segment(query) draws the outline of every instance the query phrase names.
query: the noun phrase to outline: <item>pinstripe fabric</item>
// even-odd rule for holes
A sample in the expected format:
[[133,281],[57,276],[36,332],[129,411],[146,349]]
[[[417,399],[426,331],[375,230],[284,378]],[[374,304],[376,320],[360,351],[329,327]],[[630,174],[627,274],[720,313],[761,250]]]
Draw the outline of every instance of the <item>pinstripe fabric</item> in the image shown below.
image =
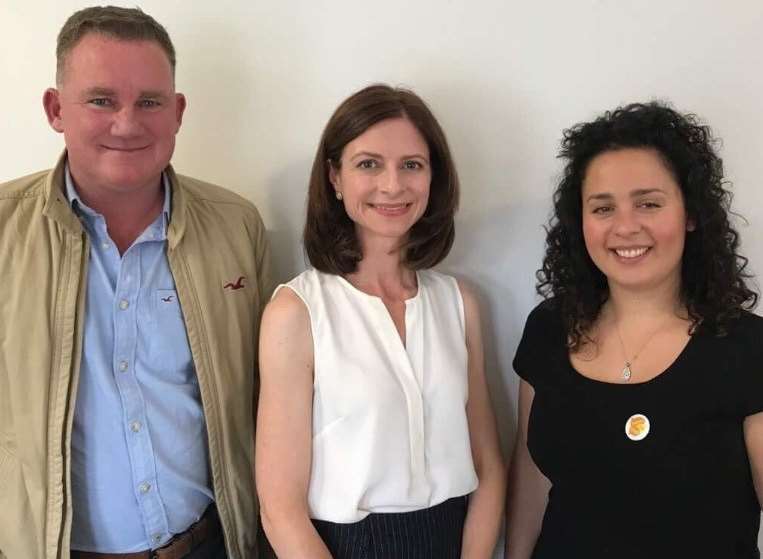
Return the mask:
[[344,524],[313,520],[316,529],[335,559],[460,559],[463,527],[467,508],[468,497],[464,496],[450,499],[438,505],[417,511],[402,513],[372,513],[360,522]]

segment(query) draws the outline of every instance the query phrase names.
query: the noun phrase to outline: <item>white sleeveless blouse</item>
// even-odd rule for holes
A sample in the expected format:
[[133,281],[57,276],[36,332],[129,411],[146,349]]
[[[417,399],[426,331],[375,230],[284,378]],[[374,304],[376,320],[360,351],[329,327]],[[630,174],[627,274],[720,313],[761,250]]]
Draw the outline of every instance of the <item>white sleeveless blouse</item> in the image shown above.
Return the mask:
[[311,518],[342,523],[360,521],[372,512],[404,512],[426,508],[473,491],[478,483],[472,459],[465,406],[468,394],[467,363],[463,302],[455,278],[432,271],[418,271],[418,293],[405,303],[406,346],[402,342],[389,313],[380,298],[363,293],[341,277],[309,269],[287,284],[302,300],[309,311],[314,347],[314,375],[312,461],[308,500]]

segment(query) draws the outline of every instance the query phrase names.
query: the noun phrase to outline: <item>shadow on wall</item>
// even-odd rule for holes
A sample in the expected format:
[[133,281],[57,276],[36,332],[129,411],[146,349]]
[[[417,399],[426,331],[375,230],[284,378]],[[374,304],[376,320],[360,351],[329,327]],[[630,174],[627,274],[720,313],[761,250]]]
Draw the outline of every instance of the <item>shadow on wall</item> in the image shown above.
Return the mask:
[[[443,267],[458,275],[463,274],[480,296],[487,377],[505,456],[509,457],[516,430],[516,406],[519,381],[512,368],[512,361],[522,333],[527,315],[539,299],[535,293],[535,272],[541,265],[545,235],[542,225],[547,222],[553,178],[537,171],[552,167],[555,144],[527,143],[537,137],[538,122],[532,118],[537,99],[525,91],[480,86],[485,80],[478,69],[463,68],[459,82],[429,84],[434,94],[430,101],[448,136],[458,167],[462,190],[461,209],[457,215],[455,244]],[[440,72],[431,69],[426,75],[452,76],[444,66]],[[537,193],[539,187],[549,193],[539,199]]]
[[274,280],[279,284],[288,281],[307,268],[308,262],[303,250],[301,237],[306,215],[306,201],[311,161],[304,159],[280,168],[274,176],[268,178],[263,188],[265,193],[263,205],[265,214],[269,216],[268,233],[271,246],[271,254]]
[[503,449],[507,457],[512,447],[516,426],[516,394],[519,378],[513,373],[512,360],[521,336],[527,314],[537,299],[534,295],[535,271],[540,265],[543,247],[544,233],[541,225],[545,217],[545,204],[509,204],[457,220],[456,244],[443,267],[468,281],[480,296],[487,380],[490,388]]

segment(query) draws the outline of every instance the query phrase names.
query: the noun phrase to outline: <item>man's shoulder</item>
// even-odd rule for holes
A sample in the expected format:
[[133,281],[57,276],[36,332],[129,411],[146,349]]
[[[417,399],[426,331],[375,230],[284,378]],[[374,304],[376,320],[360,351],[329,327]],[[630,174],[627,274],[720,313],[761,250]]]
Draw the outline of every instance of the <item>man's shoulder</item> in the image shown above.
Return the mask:
[[51,171],[47,170],[41,171],[11,180],[6,182],[0,183],[0,201],[13,200],[41,196],[44,190],[45,183]]
[[265,228],[260,213],[252,202],[230,190],[214,184],[184,175],[175,174],[176,183],[182,192],[183,204],[186,213],[194,214],[198,217],[204,216],[205,220],[211,220],[217,223],[223,223],[232,229],[242,225],[254,235],[261,235]]
[[228,189],[218,185],[197,179],[186,175],[176,174],[177,180],[179,185],[184,191],[189,200],[217,204],[229,204],[256,211],[254,204],[238,194]]

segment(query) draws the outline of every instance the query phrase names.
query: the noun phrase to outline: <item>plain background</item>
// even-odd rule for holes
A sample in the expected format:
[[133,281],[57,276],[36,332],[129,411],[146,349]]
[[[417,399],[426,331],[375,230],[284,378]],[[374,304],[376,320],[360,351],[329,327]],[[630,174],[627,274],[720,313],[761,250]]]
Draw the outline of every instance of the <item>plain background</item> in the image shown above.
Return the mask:
[[[510,364],[528,312],[536,303],[534,272],[540,264],[551,193],[561,168],[555,157],[563,129],[626,102],[667,99],[680,111],[698,113],[724,142],[720,148],[734,195],[734,208],[748,219],[736,221],[753,271],[763,269],[763,242],[755,235],[763,226],[763,135],[763,31],[763,2],[756,0],[586,0],[521,2],[510,0],[327,1],[218,0],[208,3],[176,0],[138,0],[116,4],[141,7],[166,26],[178,52],[177,86],[190,101],[173,162],[178,171],[229,187],[256,203],[270,232],[277,280],[285,281],[305,268],[300,239],[309,169],[322,128],[338,103],[353,91],[377,80],[412,88],[427,100],[447,132],[463,184],[455,247],[442,268],[470,279],[482,296],[488,373],[503,443],[507,453],[514,436],[517,380]],[[69,0],[0,0],[0,182],[52,166],[63,147],[62,137],[49,130],[41,105],[42,92],[54,82],[56,34],[68,15],[89,3]]]

